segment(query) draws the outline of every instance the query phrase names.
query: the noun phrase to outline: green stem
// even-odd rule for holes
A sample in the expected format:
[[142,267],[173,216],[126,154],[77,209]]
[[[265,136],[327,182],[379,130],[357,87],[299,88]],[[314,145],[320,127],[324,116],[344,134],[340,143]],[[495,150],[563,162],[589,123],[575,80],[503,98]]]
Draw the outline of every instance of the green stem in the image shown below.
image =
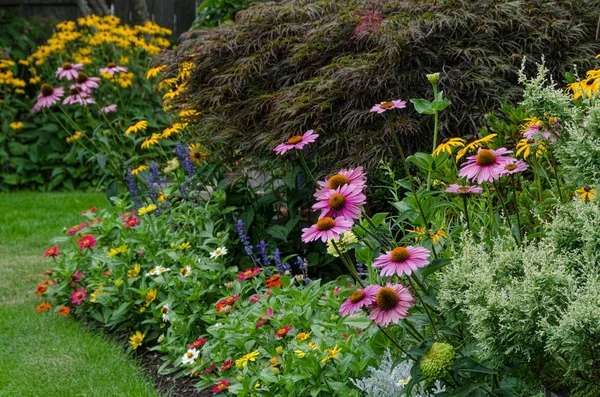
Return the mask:
[[472,232],[469,215],[468,210],[468,206],[467,199],[465,194],[463,194],[462,197],[464,209],[467,225],[468,230],[471,232]]
[[340,250],[335,241],[335,240],[332,239],[331,241],[334,248],[338,254],[340,258],[350,273],[350,274],[359,285],[363,288],[365,288],[365,286],[355,269],[347,262],[345,257],[342,254]]
[[[437,140],[439,125],[439,111],[435,109],[434,118],[434,133],[433,144],[432,153],[434,152],[437,146]],[[430,169],[428,173],[427,182],[427,189],[429,192],[431,185],[431,178],[432,170]],[[434,83],[433,85],[434,97],[434,101],[438,100],[437,99],[437,87]]]
[[415,361],[416,361],[416,358],[411,355],[400,346],[396,341],[396,340],[389,335],[381,325],[377,324],[377,326],[382,333],[398,348],[401,352],[409,358]]
[[[516,214],[519,233],[519,239],[522,239],[523,234],[522,231],[522,227],[520,219],[519,208],[517,198],[516,188],[515,186],[516,182],[514,178],[514,174],[511,174],[511,178],[514,202],[515,206],[515,210]],[[561,200],[562,202],[562,198],[561,196]]]
[[409,283],[413,290],[414,290],[415,294],[420,301],[423,306],[431,324],[434,331],[435,337],[438,342],[440,341],[437,327],[432,317],[428,307],[423,300],[421,296],[417,291],[413,284],[412,279],[409,275],[407,278]]
[[311,179],[315,186],[315,187],[319,187],[316,179],[310,170],[307,164],[304,156],[301,150],[296,150],[296,152],[301,161],[302,164],[307,174]]

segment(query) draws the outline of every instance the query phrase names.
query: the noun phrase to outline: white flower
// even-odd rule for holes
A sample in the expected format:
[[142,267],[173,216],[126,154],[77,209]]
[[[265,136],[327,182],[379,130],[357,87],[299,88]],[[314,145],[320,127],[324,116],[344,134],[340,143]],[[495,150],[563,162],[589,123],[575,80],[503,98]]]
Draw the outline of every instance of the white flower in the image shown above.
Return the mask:
[[159,275],[167,271],[169,271],[172,269],[159,266],[157,266],[154,268],[148,273],[145,275],[148,276]]
[[161,334],[157,340],[158,343],[163,343],[161,342],[165,339],[165,335],[163,334]]
[[214,252],[210,253],[210,257],[212,258],[216,258],[223,255],[226,255],[228,251],[227,250],[225,247],[218,247]]
[[170,309],[168,302],[167,304],[164,304],[161,308],[162,318],[163,322],[165,322],[169,321],[169,315]]
[[187,277],[192,274],[192,269],[189,265],[185,267],[180,269],[180,275],[183,277]]
[[188,349],[188,350],[184,355],[182,358],[182,363],[185,364],[194,364],[199,355],[199,351],[196,349]]

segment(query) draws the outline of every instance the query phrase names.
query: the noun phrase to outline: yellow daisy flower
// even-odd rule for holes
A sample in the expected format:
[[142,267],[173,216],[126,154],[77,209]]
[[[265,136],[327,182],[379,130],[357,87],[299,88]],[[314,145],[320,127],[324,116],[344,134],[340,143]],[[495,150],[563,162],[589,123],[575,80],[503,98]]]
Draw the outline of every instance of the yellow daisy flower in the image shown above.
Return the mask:
[[144,207],[143,207],[138,210],[138,214],[140,215],[144,215],[152,212],[157,209],[156,205],[152,204],[149,205]]
[[142,165],[136,168],[131,171],[131,175],[136,175],[141,172],[147,169],[148,167],[146,165]]
[[129,342],[135,351],[140,345],[141,346],[146,335],[142,333],[138,330],[137,332],[130,337]]
[[23,127],[23,123],[21,122],[13,122],[9,124],[9,127],[14,130],[18,130],[22,128]]
[[69,143],[71,143],[76,141],[81,138],[82,134],[82,132],[80,131],[75,131],[73,135],[69,137],[66,138],[66,142]]
[[475,137],[471,138],[472,139],[467,140],[465,146],[457,152],[456,159],[457,162],[466,154],[471,152],[480,147],[485,143],[489,143],[491,140],[497,136],[497,134],[491,134],[479,139],[475,139]]
[[585,201],[593,202],[596,194],[596,190],[594,187],[590,186],[585,186],[581,188],[576,190],[576,193],[580,195],[580,200]]
[[183,250],[184,250],[191,247],[191,243],[189,242],[184,242],[186,243],[181,243],[178,247],[178,249]]
[[236,360],[236,365],[238,368],[242,368],[246,366],[250,360],[251,361],[254,362],[258,356],[259,354],[258,350],[254,351],[245,355],[239,359]]
[[128,270],[128,278],[132,278],[137,276],[140,272],[141,271],[141,267],[139,263],[136,263],[133,269]]
[[431,156],[437,156],[443,152],[446,152],[451,155],[454,147],[464,147],[466,143],[466,140],[459,138],[447,138],[442,141],[434,151]]
[[343,349],[337,347],[337,344],[336,346],[327,350],[327,355],[319,362],[324,363],[328,361],[328,360],[337,358],[338,353]]
[[162,65],[157,67],[149,69],[146,75],[146,78],[149,79],[156,77],[160,72],[166,68],[166,65]]
[[161,138],[161,135],[156,133],[153,133],[151,137],[145,139],[141,146],[142,149],[147,149],[154,145],[158,143],[160,138]]
[[129,126],[125,132],[126,135],[129,135],[131,133],[137,133],[138,131],[145,130],[148,126],[148,125],[147,121],[143,120],[134,123]]

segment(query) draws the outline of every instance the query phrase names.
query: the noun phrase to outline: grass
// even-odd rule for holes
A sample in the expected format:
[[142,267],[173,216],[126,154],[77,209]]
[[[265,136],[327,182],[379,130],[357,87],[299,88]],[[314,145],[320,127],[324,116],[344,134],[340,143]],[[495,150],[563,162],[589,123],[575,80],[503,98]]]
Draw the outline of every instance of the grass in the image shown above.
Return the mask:
[[80,212],[93,206],[104,207],[109,205],[103,194],[71,193],[45,193],[27,192],[21,193],[0,194],[0,397],[69,396],[158,396],[150,380],[145,377],[139,364],[124,352],[122,347],[98,333],[90,332],[71,319],[60,317],[52,312],[37,314],[34,309],[39,300],[33,291],[51,265],[42,256],[44,250],[52,245],[49,240],[58,235],[65,226],[70,227],[83,221]]

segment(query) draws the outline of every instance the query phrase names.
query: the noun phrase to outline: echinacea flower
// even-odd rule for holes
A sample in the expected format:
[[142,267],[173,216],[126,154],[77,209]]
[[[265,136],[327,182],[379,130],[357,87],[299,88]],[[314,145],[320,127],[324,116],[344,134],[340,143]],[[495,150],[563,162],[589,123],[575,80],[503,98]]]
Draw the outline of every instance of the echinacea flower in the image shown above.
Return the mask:
[[238,368],[242,368],[246,366],[250,361],[254,362],[259,355],[259,351],[257,349],[256,351],[249,353],[245,355],[239,359],[236,360],[236,365]]
[[453,184],[444,191],[447,193],[453,193],[461,195],[480,194],[483,192],[483,188],[476,186],[461,186],[457,184]]
[[329,190],[334,190],[345,185],[351,185],[357,188],[357,190],[363,190],[366,186],[366,174],[364,171],[363,167],[359,167],[352,169],[341,169],[338,173],[323,181],[317,181],[317,184],[322,187],[313,195],[318,198],[328,193]]
[[505,164],[504,166],[500,166],[499,171],[500,175],[502,176],[506,176],[525,171],[528,167],[527,163],[521,160],[519,160],[514,162]]
[[260,274],[261,269],[257,267],[253,269],[248,268],[245,272],[240,272],[238,275],[237,279],[238,281],[242,281],[254,278],[259,272]]
[[593,202],[595,198],[596,193],[596,189],[594,187],[590,186],[585,186],[581,188],[576,190],[576,194],[577,192],[580,196],[581,201],[586,201]]
[[326,362],[330,360],[331,359],[335,359],[341,351],[342,349],[337,347],[337,344],[335,347],[327,349],[327,354],[320,362],[321,364]]
[[467,160],[461,167],[459,174],[460,177],[465,177],[469,180],[476,180],[480,184],[485,181],[491,182],[499,178],[500,174],[500,168],[507,164],[515,161],[515,158],[504,156],[513,152],[512,151],[502,148],[495,150],[480,148],[476,156],[470,156]]
[[91,92],[92,89],[99,87],[100,78],[96,77],[90,77],[86,74],[82,72],[79,72],[75,81],[76,83],[76,87],[80,88],[84,92]]
[[72,303],[75,304],[79,305],[85,301],[87,297],[86,290],[87,289],[77,288],[77,290],[72,293],[70,298],[71,298]]
[[118,72],[126,72],[129,70],[125,67],[119,66],[115,63],[113,62],[109,62],[105,68],[100,68],[99,71],[101,73],[106,73],[111,75],[111,76]]
[[32,107],[32,114],[38,111],[44,107],[49,108],[53,105],[57,103],[64,95],[64,89],[61,87],[53,87],[48,84],[42,84],[40,93],[38,96],[36,104]]
[[147,334],[141,333],[138,329],[134,334],[130,336],[129,342],[133,349],[135,350],[140,346],[141,346],[146,335]]
[[288,139],[286,143],[283,143],[277,146],[274,150],[278,155],[284,155],[288,150],[294,149],[301,150],[305,146],[310,143],[315,142],[319,135],[314,133],[313,129],[307,131],[302,135],[297,135],[292,137]]
[[104,106],[99,110],[99,114],[102,113],[107,113],[116,112],[117,110],[117,104],[111,104],[109,105]]
[[389,110],[396,109],[401,109],[406,108],[406,101],[403,101],[399,99],[398,100],[386,101],[380,103],[375,105],[371,108],[370,112],[375,112],[379,114],[383,113]]
[[379,285],[371,285],[363,289],[359,289],[355,292],[344,302],[342,304],[339,309],[340,315],[345,316],[352,314],[360,310],[364,307],[368,307],[374,303],[376,299],[376,294],[380,287]]
[[532,125],[527,128],[527,130],[523,133],[523,137],[527,139],[534,139],[540,136],[543,138],[553,142],[557,141],[558,133],[542,130],[540,125]]
[[215,258],[226,255],[228,252],[226,248],[224,247],[220,247],[216,249],[214,250],[216,251],[211,252],[210,255],[211,258]]
[[94,104],[95,100],[87,95],[87,93],[75,86],[71,86],[69,94],[63,101],[63,105],[78,104],[84,106],[87,104]]
[[199,351],[196,349],[192,348],[187,350],[187,351],[182,358],[182,363],[185,364],[194,364],[196,361],[199,355]]
[[351,230],[353,224],[353,220],[347,220],[341,216],[334,219],[330,217],[323,217],[318,220],[317,223],[308,228],[302,228],[302,241],[306,243],[320,239],[325,242],[329,239],[339,239],[340,234]]
[[285,326],[279,329],[274,335],[275,338],[279,339],[283,337],[288,334],[292,327],[291,325],[287,325],[289,326]]
[[89,248],[91,249],[95,247],[97,241],[93,236],[89,235],[85,235],[78,239],[78,246],[80,249],[84,249]]
[[83,69],[83,64],[79,63],[80,64],[74,64],[70,62],[66,62],[60,67],[59,67],[55,73],[55,76],[60,80],[64,78],[68,80],[72,80],[77,78],[79,70]]
[[414,299],[411,293],[402,284],[389,284],[383,287],[380,287],[376,295],[375,308],[369,316],[369,319],[374,321],[375,325],[387,326],[391,323],[397,324],[399,320],[405,318],[408,314],[408,309],[414,305]]
[[48,257],[56,257],[61,253],[57,245],[46,250],[43,255],[47,258]]
[[428,258],[430,254],[429,250],[423,247],[417,247],[409,246],[405,247],[399,246],[378,257],[374,262],[372,267],[382,267],[381,276],[391,276],[396,275],[401,276],[405,274],[409,276],[416,270],[429,264]]
[[320,197],[318,202],[314,204],[312,208],[316,210],[322,210],[320,218],[328,217],[332,218],[343,217],[348,220],[353,219],[358,219],[359,215],[361,211],[358,205],[362,205],[366,203],[366,196],[358,189],[351,185],[344,185],[334,190],[329,190],[327,193]]
[[231,383],[229,380],[223,380],[220,382],[212,388],[212,392],[216,394],[221,392],[229,387]]
[[141,120],[131,124],[125,131],[125,135],[129,135],[131,133],[136,133],[139,131],[145,130],[148,126],[148,122],[145,120]]
[[491,134],[479,139],[475,136],[474,136],[466,140],[465,146],[457,152],[456,159],[457,163],[464,155],[473,151],[478,148],[480,148],[483,144],[488,143],[498,135],[496,134]]
[[443,152],[446,152],[452,156],[452,152],[455,147],[464,147],[466,143],[466,140],[459,138],[446,138],[437,147],[432,154],[433,158],[437,156]]

